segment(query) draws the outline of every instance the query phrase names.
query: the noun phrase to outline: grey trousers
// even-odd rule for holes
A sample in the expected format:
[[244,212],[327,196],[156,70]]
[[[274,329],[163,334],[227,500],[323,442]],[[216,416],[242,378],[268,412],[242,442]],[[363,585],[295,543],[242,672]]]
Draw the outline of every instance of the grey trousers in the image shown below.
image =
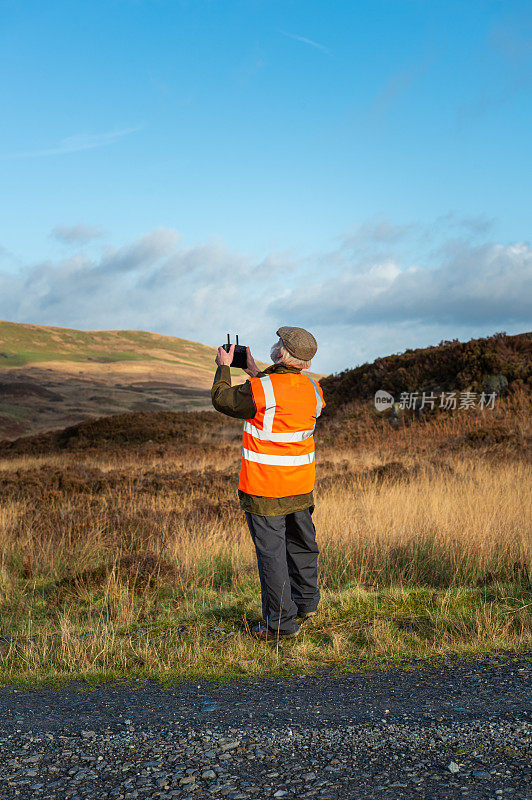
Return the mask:
[[317,583],[317,562],[319,553],[315,536],[315,529],[312,519],[313,506],[304,510],[285,515],[267,517],[245,512],[246,519],[256,550],[261,590],[263,618],[269,628],[280,633],[292,633],[299,628],[295,619],[297,615],[316,610],[320,599],[320,594]]

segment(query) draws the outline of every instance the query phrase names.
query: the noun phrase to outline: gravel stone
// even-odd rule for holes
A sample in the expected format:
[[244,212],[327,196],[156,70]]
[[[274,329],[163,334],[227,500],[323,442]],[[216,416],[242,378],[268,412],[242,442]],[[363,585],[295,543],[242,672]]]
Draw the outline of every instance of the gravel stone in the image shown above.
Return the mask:
[[369,675],[319,675],[218,685],[197,681],[166,690],[154,683],[135,686],[135,693],[119,684],[90,688],[79,683],[60,689],[41,688],[28,691],[0,688],[0,800],[199,800],[258,800],[265,798],[336,800],[455,800],[532,799],[532,744],[531,662],[524,659],[488,659],[413,670],[392,670]]

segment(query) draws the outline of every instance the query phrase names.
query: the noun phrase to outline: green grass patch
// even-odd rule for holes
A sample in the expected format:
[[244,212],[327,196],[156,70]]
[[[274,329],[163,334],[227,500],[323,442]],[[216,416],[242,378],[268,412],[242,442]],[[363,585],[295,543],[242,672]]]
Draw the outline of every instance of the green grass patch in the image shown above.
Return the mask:
[[19,405],[12,404],[10,403],[0,402],[0,416],[2,416],[17,420],[24,420],[28,415],[28,411],[24,408]]
[[73,680],[153,679],[166,682],[197,678],[223,681],[237,677],[303,674],[320,669],[347,671],[428,661],[439,658],[494,654],[519,654],[532,650],[531,588],[516,584],[501,584],[484,588],[460,587],[445,589],[392,587],[373,592],[354,585],[339,592],[325,591],[319,615],[312,623],[303,623],[300,637],[275,644],[256,643],[247,631],[260,620],[260,600],[257,582],[251,579],[232,581],[231,563],[220,560],[204,577],[205,583],[179,589],[167,585],[135,592],[117,582],[92,591],[80,587],[58,605],[54,601],[55,584],[24,580],[4,591],[0,609],[3,624],[0,666],[0,683],[35,684]]

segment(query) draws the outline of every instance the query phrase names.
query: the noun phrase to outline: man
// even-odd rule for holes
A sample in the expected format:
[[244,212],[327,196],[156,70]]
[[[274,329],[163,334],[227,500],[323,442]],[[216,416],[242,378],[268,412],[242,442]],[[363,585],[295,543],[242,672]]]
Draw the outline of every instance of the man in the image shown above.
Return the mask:
[[218,365],[211,393],[215,409],[229,416],[244,419],[242,457],[239,484],[239,498],[255,546],[261,587],[263,623],[252,630],[253,635],[262,640],[295,636],[300,632],[297,618],[304,620],[315,615],[320,597],[317,581],[317,564],[318,552],[312,515],[314,508],[313,493],[315,474],[313,433],[316,420],[325,405],[320,384],[300,371],[309,367],[318,347],[314,335],[301,328],[284,326],[277,331],[279,339],[271,349],[272,365],[260,373],[248,347],[246,372],[251,378],[243,384],[232,388],[230,370],[235,346],[227,352],[221,346],[215,359]]

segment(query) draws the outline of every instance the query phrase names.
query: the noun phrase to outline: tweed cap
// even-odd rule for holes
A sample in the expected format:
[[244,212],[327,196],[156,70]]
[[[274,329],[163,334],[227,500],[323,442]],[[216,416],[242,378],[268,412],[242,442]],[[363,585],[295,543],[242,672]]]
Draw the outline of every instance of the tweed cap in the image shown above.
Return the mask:
[[313,335],[308,331],[302,328],[297,327],[283,326],[278,329],[276,333],[281,339],[287,351],[294,357],[306,361],[311,361],[317,350],[317,342]]

